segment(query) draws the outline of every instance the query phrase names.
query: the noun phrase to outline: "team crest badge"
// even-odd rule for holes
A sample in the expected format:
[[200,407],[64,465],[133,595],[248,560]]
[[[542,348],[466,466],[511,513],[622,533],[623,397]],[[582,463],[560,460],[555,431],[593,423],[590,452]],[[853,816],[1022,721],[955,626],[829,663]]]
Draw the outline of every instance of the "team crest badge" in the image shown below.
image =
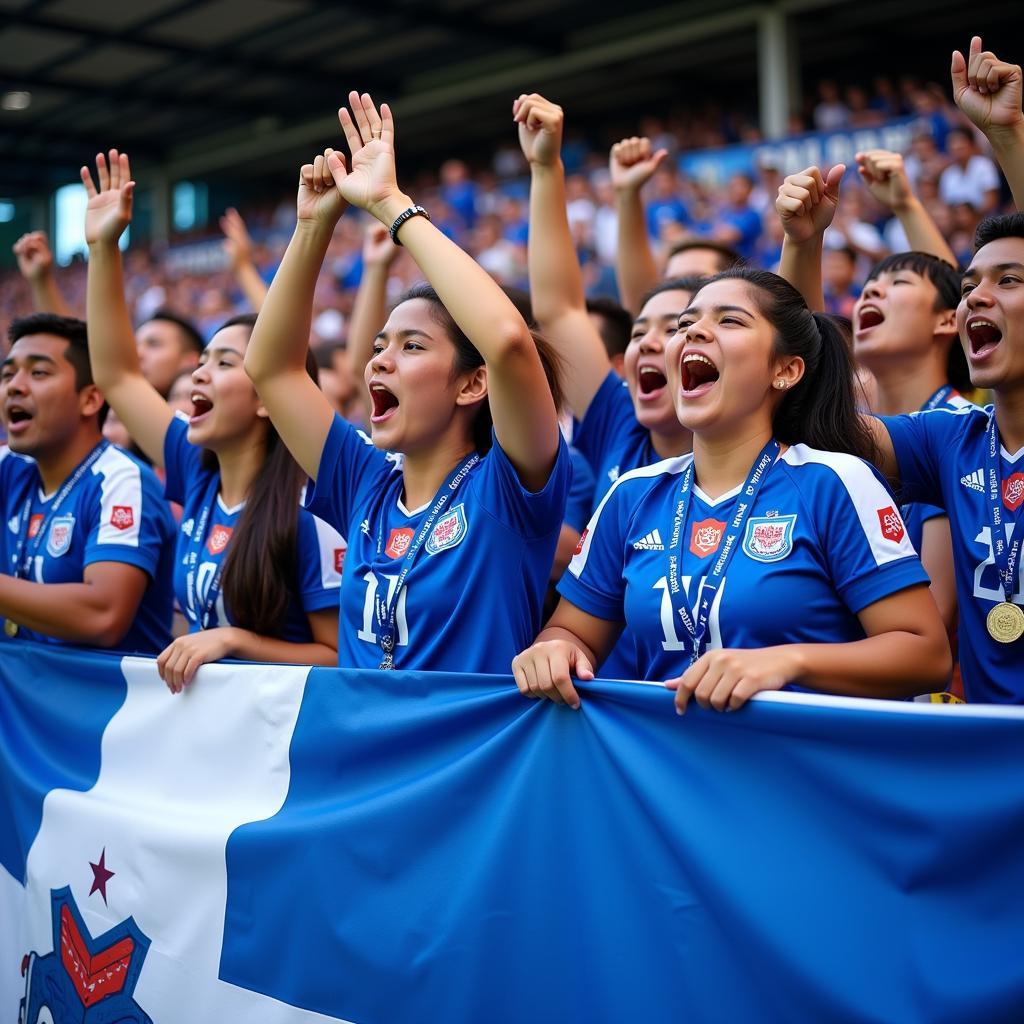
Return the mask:
[[340,575],[343,571],[346,551],[345,547],[333,549],[335,571]]
[[[29,521],[28,531],[28,539],[32,539],[36,537],[42,524],[44,518],[42,514],[38,513],[32,515]],[[12,528],[13,532],[17,532],[19,527],[16,525]]]
[[794,514],[769,517],[753,517],[748,520],[742,547],[745,554],[757,561],[767,563],[777,562],[787,557],[792,552],[794,528],[797,516]]
[[134,524],[134,515],[132,506],[114,506],[111,515],[110,524],[119,530],[126,530],[131,528]]
[[901,542],[905,534],[905,529],[902,518],[893,506],[889,506],[876,511],[883,536],[891,542],[897,544]]
[[207,548],[210,554],[214,556],[220,555],[227,547],[233,532],[233,528],[225,526],[221,524],[216,524],[210,532],[207,542]]
[[425,544],[425,548],[428,555],[434,555],[457,546],[463,541],[468,531],[468,526],[463,503],[461,503],[439,519],[430,534]]
[[60,557],[68,551],[71,545],[75,523],[74,517],[70,515],[56,516],[52,521],[47,538],[46,547],[47,553],[52,557]]
[[1008,510],[1015,511],[1024,503],[1024,473],[1016,472],[1003,482],[1003,501]]
[[386,554],[392,559],[396,559],[404,556],[408,550],[412,542],[414,535],[414,531],[409,528],[396,528],[391,530],[388,541],[384,549]]
[[44,1021],[101,1024],[116,1021],[120,1024],[152,1024],[152,1020],[134,1000],[134,991],[151,942],[130,917],[96,939],[92,938],[82,918],[69,887],[50,891],[54,950],[46,955],[31,951],[23,957],[21,969],[25,982],[25,993],[19,1005],[18,1024],[36,1024]]
[[715,551],[720,544],[726,524],[713,518],[693,523],[690,541],[690,550],[694,555],[703,558]]

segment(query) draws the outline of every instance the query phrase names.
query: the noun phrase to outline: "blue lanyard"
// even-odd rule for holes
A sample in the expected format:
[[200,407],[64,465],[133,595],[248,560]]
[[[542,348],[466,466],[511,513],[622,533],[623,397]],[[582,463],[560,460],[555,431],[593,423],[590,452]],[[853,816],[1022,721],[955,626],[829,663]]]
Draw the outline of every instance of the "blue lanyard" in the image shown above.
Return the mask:
[[668,588],[673,607],[690,635],[692,642],[691,664],[701,656],[706,646],[708,624],[715,597],[736,548],[744,526],[768,471],[778,457],[780,446],[773,438],[765,445],[752,467],[736,501],[731,520],[721,543],[720,553],[707,576],[700,591],[699,606],[695,609],[688,606],[688,599],[681,584],[679,550],[681,546],[693,476],[693,461],[684,471],[674,518],[668,557]]
[[212,474],[204,495],[201,513],[192,530],[185,562],[187,568],[186,583],[191,605],[194,610],[201,629],[207,628],[211,612],[216,603],[226,557],[225,553],[218,565],[213,578],[207,590],[206,600],[202,601],[199,593],[198,564],[200,552],[206,539],[206,531],[220,481],[218,474]]
[[955,389],[950,385],[947,384],[937,389],[923,405],[920,411],[931,411],[946,403],[951,396],[955,393]]
[[47,533],[54,518],[70,494],[109,446],[109,442],[101,441],[79,465],[59,490],[31,544],[29,543],[28,532],[31,514],[33,488],[36,484],[35,480],[30,480],[28,493],[20,515],[18,542],[13,559],[16,577],[30,580],[32,564]]
[[[453,497],[472,469],[480,460],[480,455],[475,453],[457,469],[436,494],[431,508],[406,553],[400,573],[388,600],[386,595],[389,588],[385,588],[385,596],[375,596],[375,603],[378,643],[383,655],[379,668],[385,670],[394,669],[394,654],[397,635],[396,623],[398,603],[406,580],[418,553],[448,501]],[[377,556],[381,555],[384,546],[385,514],[385,502],[382,497],[377,517]]]
[[1002,486],[998,431],[994,410],[990,414],[987,428],[986,475],[989,521],[991,527],[993,556],[1006,602],[1012,604],[1012,597],[1015,586],[1017,564],[1023,540],[1016,535],[1011,545],[1007,544],[1004,527],[1004,518],[1002,498]]

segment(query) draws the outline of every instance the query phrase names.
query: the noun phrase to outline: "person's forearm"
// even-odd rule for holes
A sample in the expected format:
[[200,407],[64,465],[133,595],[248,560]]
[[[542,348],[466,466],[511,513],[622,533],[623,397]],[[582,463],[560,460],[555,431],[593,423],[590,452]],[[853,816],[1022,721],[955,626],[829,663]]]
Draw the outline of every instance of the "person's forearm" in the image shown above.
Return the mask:
[[54,275],[48,270],[29,281],[33,305],[36,311],[70,317],[75,315],[65,301],[58,287]]
[[0,616],[28,629],[63,640],[100,646],[114,646],[121,640],[130,625],[130,618],[126,623],[122,611],[113,605],[108,596],[98,588],[87,583],[50,584],[34,582],[0,574]]
[[659,274],[648,235],[642,200],[639,191],[635,189],[623,189],[616,192],[616,206],[618,218],[618,229],[616,263],[616,274],[622,305],[635,316],[639,314],[641,301],[644,295],[658,283]]
[[796,288],[812,311],[824,311],[825,303],[822,280],[822,260],[823,244],[822,239],[820,234],[807,242],[795,245],[789,238],[784,239],[778,274]]
[[316,284],[333,232],[333,226],[299,221],[261,309],[246,352],[245,370],[257,385],[280,374],[295,372],[304,374]]
[[564,170],[559,160],[554,166],[531,165],[531,174],[528,255],[530,291],[534,315],[541,326],[551,323],[568,310],[584,310],[586,304],[582,275],[567,216]]
[[903,631],[895,631],[848,643],[787,645],[800,669],[791,682],[830,694],[862,697],[901,698],[942,688],[948,680],[952,670],[952,659],[945,635],[925,636]]
[[[386,304],[389,269],[387,263],[368,263],[364,267],[362,276],[354,300],[349,329],[347,347],[353,374],[361,381],[366,364],[372,359],[374,341],[386,322]],[[357,387],[362,410],[368,415],[372,408],[368,390],[364,387]]]
[[273,663],[336,667],[338,663],[337,651],[327,644],[314,642],[304,643],[296,643],[258,634],[241,628],[231,627],[232,650],[229,656],[240,660]]
[[956,257],[937,226],[917,197],[912,197],[906,204],[893,210],[906,235],[911,250],[931,254],[957,268]]
[[141,371],[133,329],[125,297],[121,254],[116,242],[100,242],[90,244],[87,280],[87,319],[93,377],[96,384],[103,391],[113,390],[123,376],[141,376]]
[[561,640],[567,641],[577,647],[583,652],[590,664],[596,666],[598,662],[595,657],[595,653],[578,635],[563,627],[548,625],[535,637],[534,644],[546,641]]
[[1024,211],[1024,122],[1008,129],[991,129],[987,135],[997,161],[1008,182],[1017,210]]
[[253,312],[259,314],[268,291],[268,287],[261,277],[255,266],[247,261],[240,264],[235,271],[236,278]]

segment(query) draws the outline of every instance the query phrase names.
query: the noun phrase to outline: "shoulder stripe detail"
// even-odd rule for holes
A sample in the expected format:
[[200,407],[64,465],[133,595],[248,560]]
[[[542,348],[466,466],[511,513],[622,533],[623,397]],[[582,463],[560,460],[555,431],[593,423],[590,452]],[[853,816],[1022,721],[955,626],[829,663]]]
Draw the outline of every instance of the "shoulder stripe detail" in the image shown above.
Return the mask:
[[843,486],[857,515],[876,565],[881,566],[917,554],[908,536],[895,501],[866,462],[852,455],[818,450],[799,444],[788,449],[781,460],[792,467],[814,464],[826,467],[832,471]]
[[322,587],[328,589],[340,587],[342,569],[346,548],[346,542],[334,528],[316,516],[312,516],[316,531],[320,561],[320,575]]
[[692,453],[688,453],[632,470],[623,474],[615,481],[604,495],[583,532],[579,546],[567,568],[578,579],[584,570],[589,555],[594,533],[598,527],[601,515],[612,494],[622,487],[636,480],[647,479],[667,475],[677,475],[684,471],[692,462]]
[[111,444],[92,467],[92,474],[101,477],[101,491],[99,520],[100,524],[96,543],[132,547],[139,547],[143,506],[141,468],[128,456]]

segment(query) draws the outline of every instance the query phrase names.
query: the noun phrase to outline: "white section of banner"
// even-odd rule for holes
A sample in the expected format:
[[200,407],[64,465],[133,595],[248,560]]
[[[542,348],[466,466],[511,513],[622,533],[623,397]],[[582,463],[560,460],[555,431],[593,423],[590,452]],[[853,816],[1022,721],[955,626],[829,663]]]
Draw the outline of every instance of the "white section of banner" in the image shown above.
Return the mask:
[[[275,815],[286,797],[289,784],[289,749],[309,668],[288,666],[206,666],[183,695],[172,696],[157,675],[153,661],[128,657],[121,663],[128,685],[126,702],[107,725],[102,741],[101,770],[96,784],[90,792],[52,791],[45,800],[41,827],[28,856],[28,883],[16,962],[30,950],[42,956],[52,950],[51,890],[69,886],[93,940],[131,916],[151,942],[134,994],[135,1002],[159,1024],[198,1024],[202,1022],[259,1021],[263,1024],[310,1024],[332,1020],[222,982],[217,978],[227,891],[225,844],[234,828]],[[15,1020],[19,993],[12,1007],[7,988],[8,964],[0,972],[0,1017]],[[106,870],[105,895],[93,886],[101,856]],[[0,885],[0,911],[5,911],[18,894]],[[0,954],[8,955],[5,937]]]

